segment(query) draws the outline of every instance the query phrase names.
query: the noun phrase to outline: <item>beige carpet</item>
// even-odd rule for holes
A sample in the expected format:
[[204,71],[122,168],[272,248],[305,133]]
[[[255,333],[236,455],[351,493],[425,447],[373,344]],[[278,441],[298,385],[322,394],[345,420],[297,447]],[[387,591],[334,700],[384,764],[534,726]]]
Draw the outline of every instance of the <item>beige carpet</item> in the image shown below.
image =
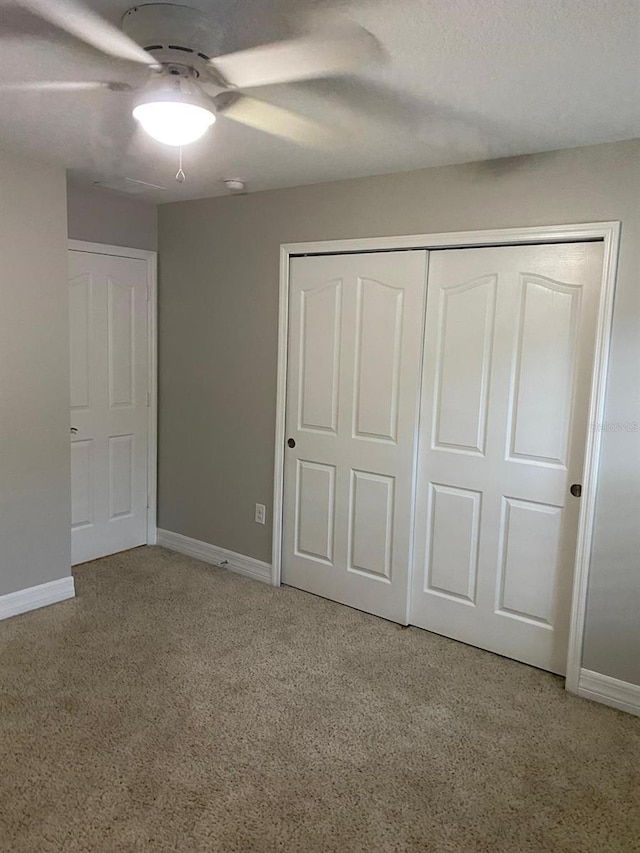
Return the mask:
[[640,850],[640,720],[565,694],[559,678],[419,630],[400,627],[292,589],[277,590],[158,548],[143,548],[81,567],[76,571],[77,599],[0,623],[1,679],[0,849],[14,853],[81,853],[131,851],[346,853],[350,851],[439,851],[505,853],[589,851],[620,853]]

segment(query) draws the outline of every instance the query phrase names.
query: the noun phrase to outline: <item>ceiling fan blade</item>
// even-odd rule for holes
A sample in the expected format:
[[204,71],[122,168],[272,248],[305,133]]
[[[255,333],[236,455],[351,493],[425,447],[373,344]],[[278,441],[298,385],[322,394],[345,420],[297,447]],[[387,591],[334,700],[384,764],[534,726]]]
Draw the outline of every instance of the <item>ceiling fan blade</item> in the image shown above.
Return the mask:
[[504,135],[504,128],[493,124],[474,112],[462,111],[428,97],[393,88],[385,84],[358,77],[344,77],[337,80],[320,79],[278,86],[277,97],[294,96],[293,104],[304,98],[305,107],[313,114],[321,110],[327,121],[340,124],[353,136],[370,133],[373,128],[410,135],[421,140],[433,151],[460,152],[471,159],[488,159],[495,154],[497,144]]
[[30,81],[28,82],[18,82],[0,83],[0,92],[9,92],[13,91],[18,92],[28,91],[47,92],[74,92],[102,90],[115,91],[129,91],[133,88],[128,84],[119,82],[89,81]]
[[17,4],[96,48],[102,52],[119,58],[152,66],[157,64],[152,55],[114,26],[76,0],[12,0]]
[[371,33],[360,27],[352,27],[321,35],[313,35],[265,45],[214,58],[210,63],[214,72],[218,73],[229,85],[238,88],[246,88],[343,74],[365,63],[380,59],[383,54],[381,45]]
[[225,92],[213,99],[218,113],[230,119],[270,134],[283,138],[300,145],[314,147],[331,147],[339,141],[339,136],[335,131],[319,123],[280,107],[260,100],[231,92]]

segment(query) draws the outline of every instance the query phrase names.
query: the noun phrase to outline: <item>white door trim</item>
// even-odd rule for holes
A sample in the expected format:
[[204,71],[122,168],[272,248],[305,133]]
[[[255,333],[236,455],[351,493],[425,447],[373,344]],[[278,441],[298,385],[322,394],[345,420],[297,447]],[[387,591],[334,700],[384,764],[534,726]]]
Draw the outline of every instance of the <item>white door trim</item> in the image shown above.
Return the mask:
[[149,376],[148,383],[148,451],[147,468],[148,472],[147,491],[147,544],[151,545],[156,544],[157,532],[157,382],[157,252],[75,240],[68,240],[68,250],[74,251],[145,260],[147,268],[147,304]]
[[580,678],[587,592],[595,511],[595,502],[602,434],[597,427],[604,417],[607,372],[613,314],[613,304],[620,234],[620,222],[611,221],[553,226],[458,232],[284,244],[280,248],[279,317],[276,418],[274,468],[272,584],[279,587],[281,578],[286,392],[289,295],[289,257],[296,255],[395,250],[453,248],[603,240],[604,255],[588,422],[591,426],[586,437],[585,464],[575,562],[570,633],[567,661],[566,689],[572,692],[578,692]]

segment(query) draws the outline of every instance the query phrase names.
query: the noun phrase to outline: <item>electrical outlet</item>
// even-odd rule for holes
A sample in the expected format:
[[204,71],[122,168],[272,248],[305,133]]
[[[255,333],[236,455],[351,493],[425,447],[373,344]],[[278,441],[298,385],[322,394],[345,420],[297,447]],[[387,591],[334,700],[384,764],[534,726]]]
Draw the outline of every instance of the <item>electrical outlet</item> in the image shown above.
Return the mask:
[[256,503],[255,508],[255,521],[256,523],[264,525],[266,516],[266,510],[265,505]]

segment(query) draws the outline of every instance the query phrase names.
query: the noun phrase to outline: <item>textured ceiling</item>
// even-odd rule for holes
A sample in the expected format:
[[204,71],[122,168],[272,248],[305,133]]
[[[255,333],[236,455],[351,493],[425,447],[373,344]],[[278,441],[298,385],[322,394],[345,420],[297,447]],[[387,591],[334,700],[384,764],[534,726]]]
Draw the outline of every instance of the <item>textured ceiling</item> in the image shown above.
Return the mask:
[[[338,126],[349,116],[351,133],[344,145],[329,151],[307,150],[221,118],[206,137],[183,151],[187,183],[174,182],[177,152],[145,138],[130,116],[130,94],[103,92],[73,93],[0,93],[0,146],[65,164],[73,180],[83,183],[126,176],[168,188],[145,197],[158,202],[224,194],[223,178],[242,177],[249,191],[515,155],[640,136],[640,0],[334,0],[181,0],[208,13],[222,30],[224,52],[269,41],[341,16],[362,24],[376,35],[387,53],[386,61],[354,77],[259,89],[259,96]],[[108,59],[0,0],[0,27],[4,40],[0,48],[0,76],[6,80],[108,79],[142,83],[147,72]],[[116,24],[132,4],[130,0],[87,0],[87,4]]]

